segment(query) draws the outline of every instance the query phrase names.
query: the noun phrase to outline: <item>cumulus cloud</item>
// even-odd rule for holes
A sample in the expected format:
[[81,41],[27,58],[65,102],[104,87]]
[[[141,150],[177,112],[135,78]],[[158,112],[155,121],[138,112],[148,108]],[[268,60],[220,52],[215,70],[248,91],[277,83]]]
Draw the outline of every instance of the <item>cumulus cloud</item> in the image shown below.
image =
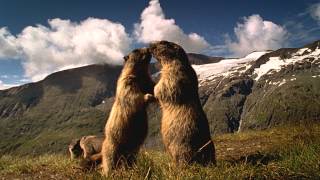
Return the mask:
[[0,79],[0,90],[6,89],[6,87],[4,87],[3,83]]
[[315,3],[317,4],[313,4],[311,7],[310,5],[309,12],[312,18],[316,20],[320,23],[320,3]]
[[[7,47],[12,47],[11,49],[7,48],[7,49],[2,57],[11,56],[18,54],[23,61],[22,62],[25,72],[25,76],[29,78],[33,81],[41,80],[46,76],[51,73],[62,70],[96,63],[101,63],[118,64],[122,62],[122,58],[130,49],[131,43],[131,39],[121,24],[104,19],[89,18],[79,23],[69,21],[71,20],[53,19],[48,21],[49,27],[43,26],[44,25],[30,26],[24,28],[22,32],[15,37],[11,35],[8,31],[3,30],[2,37],[0,31],[0,39],[3,39],[3,44],[0,40],[0,46],[8,44]],[[0,59],[1,57],[1,50],[0,52]]]
[[162,9],[158,0],[151,0],[148,7],[145,8],[141,15],[141,23],[136,23],[134,27],[135,27],[134,34],[136,40],[141,43],[149,43],[153,41],[160,40],[166,40],[174,42],[180,44],[188,52],[200,52],[210,46],[208,42],[204,38],[199,35],[195,33],[185,34],[185,32],[176,24],[174,19],[166,19]]
[[233,55],[238,56],[243,56],[254,51],[268,50],[272,49],[276,49],[280,48],[284,46],[286,42],[288,33],[285,28],[270,21],[263,20],[259,15],[254,15],[244,18],[244,23],[238,23],[234,30],[237,40],[234,42],[228,39],[226,43],[229,50]]
[[5,75],[0,75],[0,78],[5,79],[16,79],[20,77],[19,75],[11,75],[3,74]]
[[35,27],[26,27],[18,37],[18,42],[22,49],[26,58],[23,64],[25,71],[25,75],[35,81],[41,79],[50,73],[61,70],[96,63],[106,63],[117,64],[122,62],[122,58],[129,49],[130,48],[131,40],[126,32],[124,27],[119,23],[115,23],[105,19],[88,18],[80,23],[75,23],[68,20],[54,19],[49,21],[49,27],[39,25]]
[[9,75],[1,75],[0,78],[7,79],[9,78]]
[[17,58],[19,55],[19,49],[16,42],[16,37],[15,37],[9,32],[7,28],[3,27],[4,28],[0,28],[0,59],[8,59],[6,58],[12,59]]
[[[174,19],[166,19],[158,0],[152,0],[147,8],[141,13],[141,22],[136,24],[133,34],[130,35],[126,33],[125,28],[122,24],[110,21],[106,19],[89,18],[80,22],[74,22],[57,18],[48,20],[48,26],[40,25],[25,27],[22,31],[16,35],[12,35],[7,28],[0,28],[0,59],[20,59],[25,72],[24,77],[32,81],[37,81],[54,72],[66,69],[78,67],[90,64],[101,63],[118,64],[122,63],[122,57],[130,51],[132,47],[132,40],[139,43],[147,43],[157,40],[167,40],[175,42],[183,46],[187,52],[200,52],[211,46],[204,38],[195,33],[186,34],[180,27],[176,25]],[[136,38],[131,39],[131,35]]]
[[15,86],[19,86],[16,84],[7,84],[0,80],[0,90],[8,89]]

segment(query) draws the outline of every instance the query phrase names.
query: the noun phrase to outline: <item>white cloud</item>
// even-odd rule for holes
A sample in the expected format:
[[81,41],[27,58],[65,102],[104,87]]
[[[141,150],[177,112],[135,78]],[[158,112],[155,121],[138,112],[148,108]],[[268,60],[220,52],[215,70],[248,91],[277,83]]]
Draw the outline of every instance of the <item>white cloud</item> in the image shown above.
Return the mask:
[[160,40],[166,40],[174,42],[180,44],[188,52],[200,52],[210,46],[208,42],[204,38],[199,35],[195,33],[185,34],[183,30],[179,26],[175,24],[175,19],[166,19],[162,9],[158,0],[151,0],[148,7],[145,8],[141,15],[141,22],[136,24],[135,25],[134,35],[138,42],[145,43],[149,43],[153,41]]
[[19,82],[22,83],[27,83],[31,82],[31,80],[27,78],[26,78],[19,79]]
[[309,12],[312,18],[316,20],[320,23],[320,3],[315,3],[317,4],[313,4],[311,7],[310,5]]
[[1,75],[0,78],[7,79],[11,76],[8,75]]
[[4,28],[0,28],[0,59],[8,59],[6,58],[12,59],[17,58],[19,55],[19,51],[18,47],[16,43],[16,38],[9,32],[7,28],[3,27]]
[[0,80],[0,90],[8,89],[15,86],[18,86],[18,84],[10,84],[2,83],[4,82]]
[[122,25],[105,19],[88,18],[80,23],[74,23],[68,20],[54,19],[48,22],[50,27],[46,27],[39,25],[35,27],[26,27],[18,37],[18,42],[24,52],[25,58],[23,64],[25,71],[25,75],[34,81],[39,80],[51,73],[56,71],[97,63],[103,63],[118,64],[122,62],[122,58],[129,49],[131,44],[131,40]]
[[244,18],[244,23],[238,23],[234,30],[237,40],[236,42],[232,42],[231,39],[227,40],[227,45],[231,53],[236,56],[244,56],[253,51],[260,51],[265,50],[276,49],[280,48],[284,46],[286,42],[288,33],[285,28],[270,21],[263,20],[259,15],[254,15]]
[[4,75],[0,75],[0,78],[3,79],[16,79],[20,78],[20,76],[15,74],[12,75],[12,74],[7,75],[9,74],[2,74]]
[[[25,27],[22,32],[16,35],[12,35],[7,28],[0,28],[0,59],[21,59],[23,67],[25,72],[24,77],[33,81],[37,81],[54,72],[66,69],[73,68],[90,64],[101,63],[118,64],[122,63],[122,57],[130,51],[132,47],[132,40],[129,34],[127,34],[123,25],[119,23],[112,22],[106,19],[89,18],[81,22],[72,22],[69,20],[63,20],[58,18],[56,19],[48,20],[48,26],[40,25]],[[135,37],[136,42],[144,43],[148,43],[155,40],[167,40],[175,42],[182,45],[188,52],[198,52],[206,50],[212,46],[202,37],[195,33],[186,34],[180,27],[176,25],[174,19],[166,19],[158,0],[152,0],[141,15],[141,22],[136,24],[133,36]]]
[[[19,53],[25,72],[25,76],[29,78],[33,81],[37,81],[42,79],[49,74],[57,71],[97,63],[121,64],[122,58],[130,49],[131,45],[131,39],[121,24],[112,22],[108,20],[104,19],[89,18],[79,23],[72,22],[68,20],[54,19],[48,21],[49,27],[47,27],[40,25],[27,27],[16,37],[12,36],[6,29],[2,30],[4,32],[2,36],[0,30],[0,37],[6,44],[10,44],[11,49],[6,51],[2,57],[9,57]],[[0,59],[1,57],[1,50],[0,52]]]
[[[132,40],[129,34],[126,33],[125,28],[122,24],[113,22],[106,19],[89,18],[81,22],[74,22],[57,18],[48,21],[48,26],[39,25],[25,27],[23,31],[15,36],[10,33],[6,28],[0,28],[0,59],[15,58],[21,59],[25,72],[24,77],[32,81],[37,81],[54,72],[62,70],[91,64],[100,63],[118,64],[122,62],[122,57],[132,49]],[[244,22],[237,25],[234,30],[237,38],[235,42],[227,41],[226,45],[216,46],[212,46],[201,36],[195,33],[186,34],[176,23],[174,19],[166,19],[166,18],[158,0],[151,0],[148,7],[145,8],[141,15],[141,21],[135,24],[133,34],[135,41],[141,43],[148,43],[157,40],[166,40],[175,42],[183,46],[187,52],[205,52],[208,54],[219,54],[224,53],[227,48],[233,55],[242,56],[255,50],[275,49],[281,47],[285,41],[287,32],[284,28],[269,21],[265,21],[258,15],[253,15],[244,19]]]

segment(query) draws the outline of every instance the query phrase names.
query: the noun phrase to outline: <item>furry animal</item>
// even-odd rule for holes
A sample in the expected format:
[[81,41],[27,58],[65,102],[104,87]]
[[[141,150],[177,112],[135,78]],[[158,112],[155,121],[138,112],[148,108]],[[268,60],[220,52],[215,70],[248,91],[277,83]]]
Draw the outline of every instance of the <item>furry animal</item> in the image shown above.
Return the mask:
[[98,168],[96,167],[101,167],[100,164],[101,166],[102,158],[102,153],[100,152],[101,153],[94,154],[90,156],[88,156],[80,161],[79,166],[80,164],[80,168],[81,166],[83,170],[92,170]]
[[120,77],[118,78],[115,99],[105,127],[105,139],[102,148],[102,167],[104,175],[109,175],[112,169],[117,168],[122,165],[129,168],[135,160],[137,154],[146,137],[148,128],[146,108],[149,101],[153,100],[153,90],[154,84],[149,74],[149,63],[151,59],[151,55],[146,47],[132,51],[128,56],[124,57],[125,62]]
[[154,93],[155,97],[159,102],[162,110],[161,131],[163,142],[166,149],[176,164],[188,164],[196,162],[205,165],[211,163],[215,163],[215,148],[210,136],[208,121],[200,103],[198,92],[198,82],[196,73],[190,64],[187,55],[182,47],[174,43],[165,41],[160,41],[149,44],[150,50],[153,56],[158,60],[162,67],[161,72],[161,76],[159,81],[154,88]]
[[82,154],[83,158],[86,158],[92,156],[90,155],[96,154],[101,152],[102,145],[104,138],[105,137],[100,137],[91,135],[89,136],[84,136],[80,139],[73,139],[69,146],[69,150],[71,159],[73,159],[81,156]]
[[73,159],[80,157],[82,155],[83,151],[80,146],[80,139],[73,139],[69,145],[68,148],[70,154],[70,158]]

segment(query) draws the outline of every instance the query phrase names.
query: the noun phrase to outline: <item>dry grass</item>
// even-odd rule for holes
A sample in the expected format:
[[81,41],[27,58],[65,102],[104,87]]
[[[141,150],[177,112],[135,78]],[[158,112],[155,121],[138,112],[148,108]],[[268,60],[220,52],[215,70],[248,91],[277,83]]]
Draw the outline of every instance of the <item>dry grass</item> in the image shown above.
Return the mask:
[[[204,167],[195,165],[184,167],[176,167],[171,164],[168,156],[162,152],[150,150],[143,150],[134,168],[127,170],[122,169],[115,172],[109,179],[213,179],[320,179],[320,123],[307,126],[298,125],[287,127],[280,127],[262,131],[251,131],[242,133],[225,135],[219,136],[214,139],[216,145],[218,162],[216,166]],[[5,155],[0,158],[0,179],[13,179],[17,178],[30,179],[102,179],[99,170],[87,172],[81,170],[78,165],[78,161],[72,161],[63,155],[50,154],[36,157],[15,157],[11,155]]]

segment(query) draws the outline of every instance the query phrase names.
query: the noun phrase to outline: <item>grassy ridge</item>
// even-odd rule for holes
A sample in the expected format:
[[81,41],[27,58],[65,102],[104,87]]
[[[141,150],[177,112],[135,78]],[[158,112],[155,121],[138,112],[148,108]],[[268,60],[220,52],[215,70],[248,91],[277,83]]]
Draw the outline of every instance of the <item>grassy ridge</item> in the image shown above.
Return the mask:
[[[170,159],[164,152],[149,150],[142,150],[135,167],[129,170],[122,170],[116,171],[110,179],[320,179],[320,124],[315,124],[311,125],[299,125],[287,127],[280,127],[262,131],[253,131],[219,136],[214,138],[217,151],[217,166],[203,167],[195,165],[184,167],[175,167],[170,163]],[[10,155],[3,155],[0,159],[0,179],[12,179],[16,178],[35,179],[102,179],[99,170],[95,171],[85,172],[80,169],[77,161],[72,161],[64,155],[54,154],[49,154],[35,157],[26,156],[16,157]]]

